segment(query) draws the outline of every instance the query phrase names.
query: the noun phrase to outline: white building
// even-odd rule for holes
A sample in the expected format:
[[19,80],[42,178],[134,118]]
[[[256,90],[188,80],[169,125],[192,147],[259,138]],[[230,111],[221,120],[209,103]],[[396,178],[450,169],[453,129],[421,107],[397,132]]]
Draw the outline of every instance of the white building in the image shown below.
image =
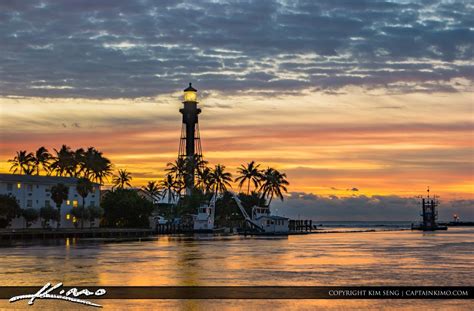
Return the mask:
[[[22,209],[33,208],[39,210],[43,207],[50,206],[56,209],[56,203],[52,200],[50,191],[53,186],[61,183],[69,188],[68,199],[61,205],[61,228],[74,228],[79,222],[71,214],[72,209],[82,205],[82,198],[76,191],[77,178],[68,177],[41,176],[6,174],[0,174],[0,194],[14,196]],[[100,206],[100,184],[93,183],[93,192],[88,194],[85,200],[85,206]],[[24,228],[25,224],[23,217],[12,219],[10,228]],[[41,220],[33,222],[30,228],[41,228]],[[56,221],[50,221],[50,227],[56,228]],[[98,227],[99,221],[93,221],[93,227]],[[90,225],[88,221],[84,221],[84,227],[88,228]]]

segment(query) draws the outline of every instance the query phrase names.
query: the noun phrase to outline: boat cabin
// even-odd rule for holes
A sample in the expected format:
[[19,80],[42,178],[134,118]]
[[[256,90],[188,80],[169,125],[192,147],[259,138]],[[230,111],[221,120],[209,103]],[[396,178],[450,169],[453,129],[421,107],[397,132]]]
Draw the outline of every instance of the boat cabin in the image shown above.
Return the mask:
[[260,226],[264,231],[266,233],[288,233],[289,231],[289,218],[278,216],[272,216],[269,214],[265,215],[261,215],[254,219]]
[[214,215],[213,206],[201,205],[198,210],[198,214],[194,220],[194,230],[198,231],[202,231],[213,230],[214,228]]

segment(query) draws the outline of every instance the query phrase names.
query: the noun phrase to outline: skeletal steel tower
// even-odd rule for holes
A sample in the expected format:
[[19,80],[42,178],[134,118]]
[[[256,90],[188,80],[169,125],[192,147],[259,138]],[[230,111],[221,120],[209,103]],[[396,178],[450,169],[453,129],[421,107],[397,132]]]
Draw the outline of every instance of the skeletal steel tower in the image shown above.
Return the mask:
[[179,110],[183,116],[180,142],[179,149],[179,158],[185,159],[185,174],[184,178],[186,190],[186,194],[190,195],[194,186],[195,172],[197,168],[197,164],[202,157],[202,152],[200,138],[198,119],[198,115],[201,113],[201,109],[197,105],[197,90],[193,88],[191,83],[189,83],[189,87],[184,90],[184,102],[183,100],[184,107]]

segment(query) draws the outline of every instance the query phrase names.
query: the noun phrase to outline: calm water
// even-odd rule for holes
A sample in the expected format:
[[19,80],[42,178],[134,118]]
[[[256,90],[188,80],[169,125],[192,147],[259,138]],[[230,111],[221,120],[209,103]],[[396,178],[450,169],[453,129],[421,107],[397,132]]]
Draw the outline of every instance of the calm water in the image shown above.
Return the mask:
[[[427,233],[407,231],[390,231],[359,233],[328,233],[280,238],[254,238],[234,236],[215,237],[203,235],[192,237],[161,237],[148,241],[129,241],[117,243],[77,240],[37,242],[6,245],[0,248],[0,285],[43,285],[47,282],[62,282],[66,285],[76,286],[93,285],[105,286],[110,285],[463,285],[474,286],[474,228],[451,228],[444,232]],[[295,309],[310,310],[317,308],[338,310],[357,309],[417,309],[424,307],[431,310],[461,309],[470,310],[467,301],[447,300],[442,301],[418,300],[383,301],[355,300],[340,301],[314,300],[262,301],[244,300],[240,301],[192,300],[174,301],[104,300],[100,302],[106,309],[115,310],[153,309],[202,310],[274,309],[281,310]],[[28,308],[25,301],[12,304],[2,300],[0,308],[51,309],[91,309],[64,302],[37,301],[34,306]]]

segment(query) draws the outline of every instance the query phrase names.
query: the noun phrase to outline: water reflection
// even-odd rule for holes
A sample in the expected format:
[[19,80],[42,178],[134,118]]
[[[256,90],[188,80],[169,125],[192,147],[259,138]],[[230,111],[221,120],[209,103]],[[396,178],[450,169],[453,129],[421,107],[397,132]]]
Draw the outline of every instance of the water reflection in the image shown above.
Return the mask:
[[[460,285],[472,286],[474,254],[474,228],[451,228],[447,231],[427,234],[409,231],[389,232],[322,234],[279,238],[262,238],[235,236],[214,237],[207,235],[192,237],[174,237],[164,236],[149,240],[108,243],[98,240],[82,240],[70,239],[13,243],[0,248],[0,285],[42,285],[47,282],[62,282],[67,285],[251,285]],[[187,300],[183,301],[153,301],[166,309],[204,309],[223,308],[231,310],[240,308],[238,302],[200,301]],[[310,309],[317,307],[332,309],[354,306],[377,308],[390,306],[376,301],[351,301],[347,302],[323,301],[290,301],[289,303],[298,307]],[[126,306],[130,309],[144,307],[149,302],[125,301],[105,301],[104,304],[114,309]],[[283,301],[271,302],[276,309],[284,306]],[[417,301],[413,305],[429,305],[430,301]]]

